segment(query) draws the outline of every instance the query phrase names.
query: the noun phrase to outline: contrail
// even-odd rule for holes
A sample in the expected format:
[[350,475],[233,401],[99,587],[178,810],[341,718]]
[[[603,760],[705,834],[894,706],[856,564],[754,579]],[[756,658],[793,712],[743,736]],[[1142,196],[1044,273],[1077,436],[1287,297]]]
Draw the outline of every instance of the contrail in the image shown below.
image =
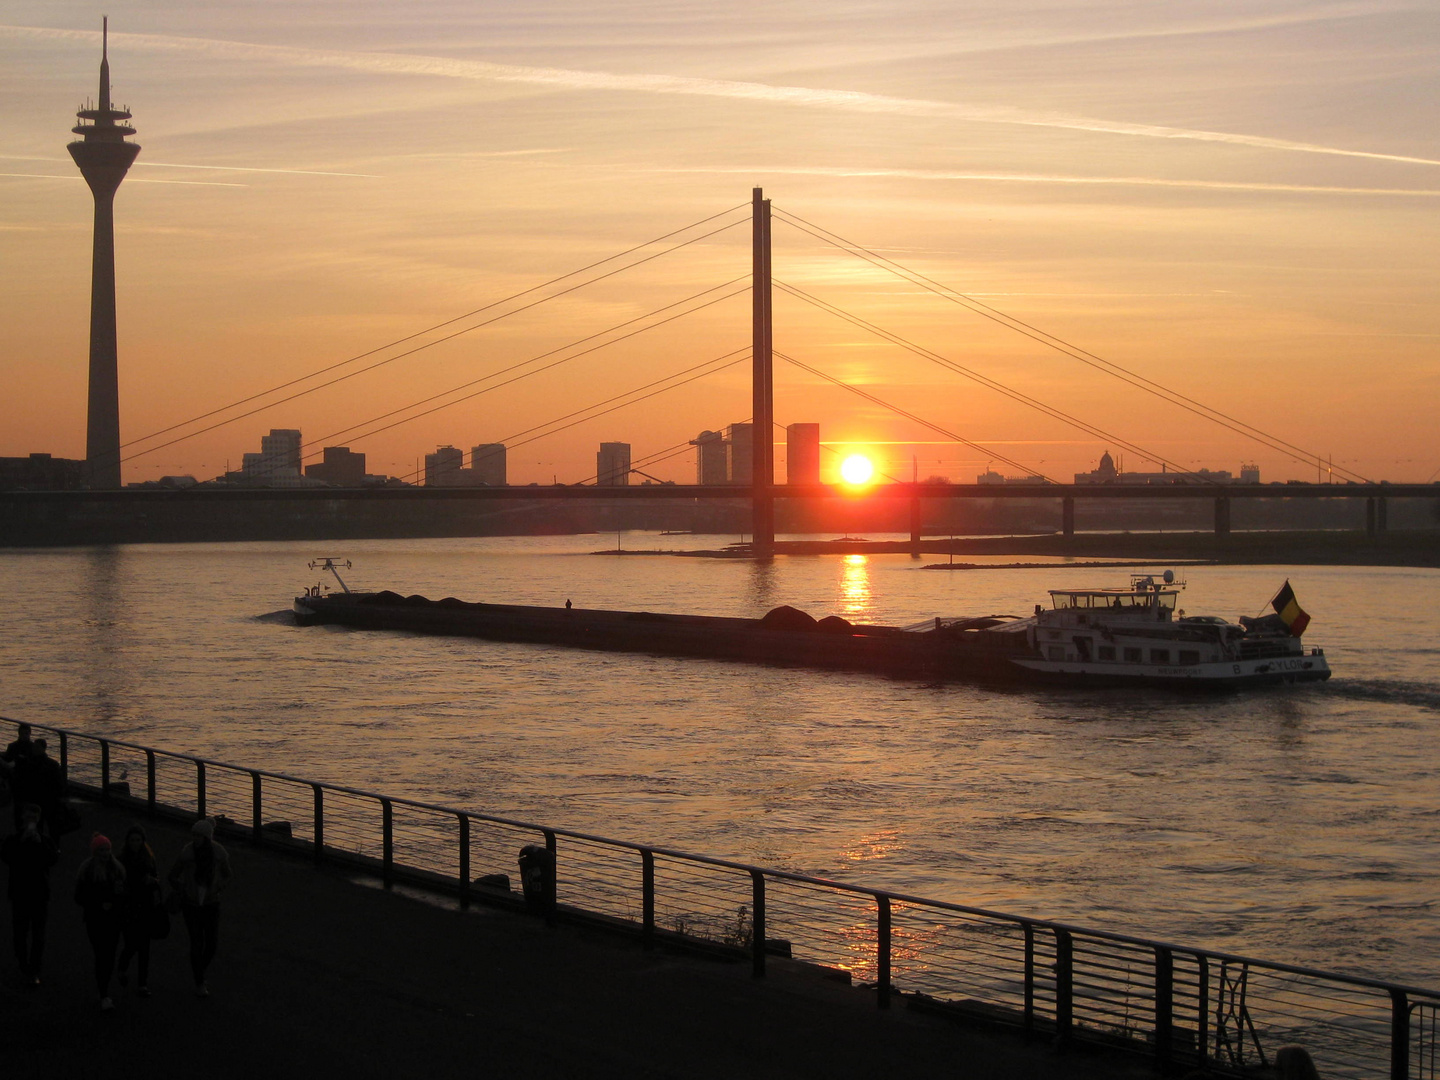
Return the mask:
[[[381,74],[426,76],[583,90],[607,90],[731,99],[863,113],[946,118],[967,121],[1097,132],[1151,138],[1213,142],[1282,151],[1330,155],[1424,165],[1440,165],[1440,160],[1341,148],[1261,136],[1108,120],[1006,107],[992,107],[837,90],[664,75],[638,75],[523,66],[405,54],[326,50],[163,35],[115,34],[116,44],[152,51],[198,53],[230,59],[278,62],[302,66],[335,68]],[[0,36],[97,42],[99,35],[91,31],[0,25]]]
[[739,174],[749,176],[762,176],[770,174],[816,176],[846,178],[891,178],[936,181],[970,181],[1051,184],[1155,186],[1160,187],[1290,193],[1336,194],[1417,197],[1440,197],[1440,189],[1401,189],[1308,185],[1259,182],[1190,180],[1135,176],[1105,177],[995,172],[955,172],[932,170],[879,168],[758,166],[749,167],[676,167],[644,168],[639,171],[651,173]]
[[[139,183],[163,184],[195,186],[219,186],[237,188],[249,187],[251,185],[236,183],[148,179],[131,177],[126,182]],[[42,179],[73,181],[83,180],[81,176],[73,175],[0,173],[0,177],[11,178]]]
[[[367,174],[274,168],[156,162],[140,160],[134,163],[134,167],[156,167],[226,171],[238,171],[258,173],[272,173],[297,175],[368,178],[381,178],[371,174]],[[0,154],[0,160],[60,162],[68,159],[56,157]]]

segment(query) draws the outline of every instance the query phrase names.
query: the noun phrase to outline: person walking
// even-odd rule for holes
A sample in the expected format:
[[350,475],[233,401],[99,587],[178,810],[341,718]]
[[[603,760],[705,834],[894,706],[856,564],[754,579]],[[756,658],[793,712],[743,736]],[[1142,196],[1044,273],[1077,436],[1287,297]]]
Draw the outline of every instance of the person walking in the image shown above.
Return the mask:
[[183,917],[189,938],[191,967],[197,996],[209,997],[205,974],[217,951],[220,897],[232,876],[228,852],[213,840],[215,821],[205,817],[192,825],[192,841],[183,848],[168,875],[169,884],[181,895]]
[[121,908],[120,927],[123,945],[118,960],[118,981],[122,987],[128,984],[130,961],[137,958],[137,993],[143,997],[149,997],[148,978],[152,929],[160,891],[157,862],[143,829],[135,824],[128,830],[118,859],[125,870],[126,886]]
[[60,808],[66,789],[66,781],[59,762],[48,756],[46,739],[40,738],[33,741],[31,754],[26,766],[31,801],[37,803],[41,808],[43,822],[55,836],[61,835],[65,830],[60,820]]
[[21,828],[0,843],[0,859],[8,868],[7,896],[11,906],[13,945],[24,983],[31,988],[39,987],[50,893],[49,874],[58,859],[58,843],[42,825],[40,807],[30,802],[22,807]]
[[93,953],[95,979],[101,1011],[112,1011],[115,1005],[109,994],[109,983],[114,970],[116,951],[120,934],[122,907],[125,890],[125,868],[113,855],[111,841],[98,831],[91,838],[91,856],[81,864],[77,877],[74,900],[83,909],[85,925]]

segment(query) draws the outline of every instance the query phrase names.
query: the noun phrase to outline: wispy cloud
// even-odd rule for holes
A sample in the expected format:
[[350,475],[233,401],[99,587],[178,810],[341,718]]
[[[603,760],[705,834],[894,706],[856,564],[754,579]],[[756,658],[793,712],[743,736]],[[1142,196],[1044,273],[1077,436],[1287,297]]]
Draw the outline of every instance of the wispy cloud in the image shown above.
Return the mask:
[[[568,90],[618,91],[728,99],[873,114],[900,115],[1094,132],[1138,137],[1209,142],[1280,151],[1330,155],[1414,164],[1440,165],[1440,160],[1338,147],[1253,135],[1110,120],[1015,108],[898,97],[861,92],[664,75],[628,74],[510,65],[420,55],[312,49],[164,35],[113,34],[114,46],[151,51],[195,53],[222,58],[333,68],[377,74],[423,76],[539,86]],[[98,42],[99,34],[91,31],[0,25],[0,37]]]
[[[142,183],[198,186],[247,187],[251,185],[239,183],[151,179],[130,177],[125,182],[130,183]],[[71,181],[82,181],[82,177],[77,175],[40,174],[26,173],[8,173],[0,173],[0,177],[7,178],[41,179]]]
[[[374,174],[366,174],[274,168],[156,162],[152,161],[137,160],[132,167],[169,168],[240,172],[334,177],[379,178]],[[0,160],[48,162],[61,162],[68,159],[58,157],[0,154]]]
[[1208,190],[1226,190],[1289,193],[1422,197],[1440,197],[1440,189],[1407,189],[1306,185],[1258,182],[1193,180],[1136,176],[1108,177],[1000,172],[926,170],[886,168],[776,166],[732,167],[701,167],[643,168],[648,173],[740,174],[753,177],[776,174],[844,178],[888,178],[933,181],[958,181],[1074,185],[1126,185]]

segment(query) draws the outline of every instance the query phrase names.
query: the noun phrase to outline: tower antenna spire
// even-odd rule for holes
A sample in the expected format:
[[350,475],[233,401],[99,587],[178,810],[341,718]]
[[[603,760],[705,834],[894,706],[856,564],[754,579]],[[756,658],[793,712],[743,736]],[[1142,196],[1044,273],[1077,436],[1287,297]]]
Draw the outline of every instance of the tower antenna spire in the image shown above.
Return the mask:
[[108,16],[102,16],[102,59],[100,69],[100,78],[98,111],[109,112],[111,107],[110,96],[110,84],[108,62]]

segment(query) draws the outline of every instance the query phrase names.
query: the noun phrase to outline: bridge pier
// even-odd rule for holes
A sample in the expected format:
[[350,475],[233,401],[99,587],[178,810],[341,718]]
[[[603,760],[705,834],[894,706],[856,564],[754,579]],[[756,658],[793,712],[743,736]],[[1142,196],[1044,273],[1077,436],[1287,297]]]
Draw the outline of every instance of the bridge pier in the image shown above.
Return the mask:
[[917,496],[910,500],[910,543],[913,551],[918,553],[921,542],[922,526],[922,518],[921,501]]
[[1229,537],[1231,530],[1231,507],[1230,498],[1221,496],[1214,499],[1214,532],[1217,537]]
[[1073,537],[1075,530],[1075,501],[1073,496],[1067,496],[1062,499],[1062,534],[1066,537]]
[[1366,504],[1366,534],[1372,536],[1388,531],[1388,511],[1387,500],[1384,496],[1378,497],[1367,497]]

